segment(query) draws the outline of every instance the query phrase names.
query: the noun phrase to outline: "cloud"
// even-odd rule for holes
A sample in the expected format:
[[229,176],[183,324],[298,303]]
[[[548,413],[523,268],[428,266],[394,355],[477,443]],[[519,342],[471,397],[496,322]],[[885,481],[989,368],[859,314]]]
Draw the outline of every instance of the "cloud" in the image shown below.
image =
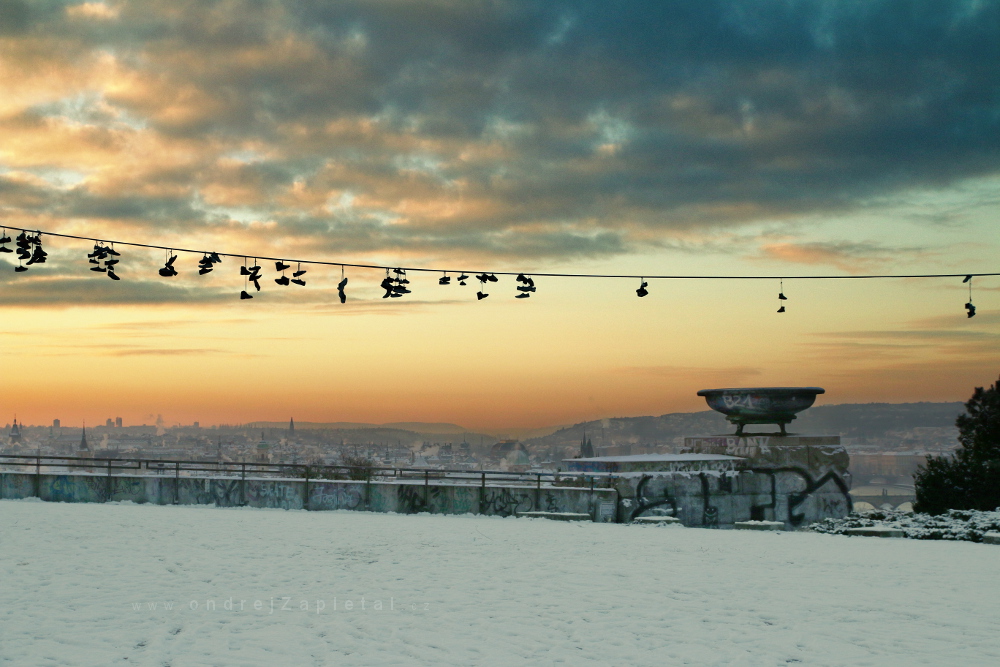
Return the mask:
[[893,259],[898,260],[901,254],[913,257],[927,256],[928,252],[926,248],[915,247],[909,248],[892,248],[873,243],[842,242],[788,242],[766,243],[761,246],[758,254],[752,258],[809,265],[826,265],[835,267],[849,273],[860,273],[877,269]]
[[[175,303],[198,304],[211,304],[234,298],[234,292],[225,293],[218,289],[181,287],[161,282],[123,279],[117,283],[102,277],[76,277],[48,276],[44,274],[45,269],[35,267],[29,272],[22,274],[9,274],[17,277],[6,281],[5,289],[0,294],[0,305],[28,307],[76,307],[82,304],[97,305],[162,305]],[[6,276],[9,268],[1,274]]]
[[[54,6],[0,2],[0,41],[5,97],[0,103],[0,166],[18,173],[0,174],[0,206],[9,221],[93,230],[119,229],[150,240],[157,235],[270,248],[306,248],[343,253],[556,259],[618,255],[649,246],[682,247],[695,231],[707,237],[732,234],[747,223],[844,210],[915,188],[932,188],[1000,170],[1000,69],[1000,5],[953,0],[914,6],[883,0],[855,3],[713,0],[697,3],[514,2],[480,3],[336,2],[88,3]],[[776,243],[764,246],[761,257],[858,271],[894,252],[859,243]],[[33,169],[77,173],[71,185],[25,178]]]
[[228,354],[229,352],[220,349],[202,348],[138,348],[136,349],[108,349],[102,352],[103,355],[108,356],[124,357],[135,356],[196,356],[205,355]]
[[966,319],[962,310],[950,317],[940,316],[909,321],[904,328],[837,331],[814,334],[815,342],[802,343],[813,358],[850,367],[869,367],[874,364],[888,364],[887,369],[898,366],[919,368],[922,363],[957,363],[965,367],[969,365],[968,359],[977,359],[980,366],[1000,362],[1000,335],[995,328],[1000,321],[1000,311],[980,310],[974,319]]
[[834,331],[815,334],[797,345],[815,369],[823,369],[820,381],[830,395],[846,395],[850,401],[882,401],[888,394],[896,400],[964,400],[976,385],[993,382],[1000,367],[1000,335],[995,328],[1000,321],[1000,310],[981,310],[974,319],[966,319],[963,312],[950,316],[937,316],[910,321],[898,328]]
[[120,12],[120,8],[110,6],[101,2],[87,2],[81,4],[69,6],[66,9],[67,16],[74,18],[90,19],[95,20],[112,20],[118,18]]

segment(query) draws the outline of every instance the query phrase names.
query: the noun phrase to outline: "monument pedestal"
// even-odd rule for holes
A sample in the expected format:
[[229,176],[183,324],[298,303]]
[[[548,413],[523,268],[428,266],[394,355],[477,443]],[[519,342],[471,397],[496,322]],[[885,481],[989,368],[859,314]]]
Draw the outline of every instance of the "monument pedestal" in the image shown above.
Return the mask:
[[748,469],[800,468],[814,476],[821,476],[831,471],[845,480],[849,480],[849,457],[838,436],[756,434],[739,436],[733,435],[721,435],[686,437],[684,441],[684,452],[735,456],[746,459]]

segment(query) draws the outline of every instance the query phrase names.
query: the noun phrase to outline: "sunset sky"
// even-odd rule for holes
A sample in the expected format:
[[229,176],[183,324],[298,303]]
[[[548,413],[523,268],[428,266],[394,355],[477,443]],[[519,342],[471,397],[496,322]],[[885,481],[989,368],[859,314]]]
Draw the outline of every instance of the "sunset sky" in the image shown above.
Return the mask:
[[[1000,2],[718,0],[627,2],[425,0],[83,3],[0,1],[0,214],[7,225],[88,237],[234,253],[345,262],[494,271],[775,276],[998,272],[1000,263]],[[241,301],[240,261],[228,257],[208,276],[197,275],[198,255],[180,254],[177,278],[162,278],[163,251],[123,247],[118,282],[87,269],[92,243],[43,237],[50,261],[16,274],[14,254],[0,255],[0,337],[7,364],[0,383],[1,422],[77,424],[121,416],[127,423],[235,423],[262,420],[458,423],[471,429],[504,431],[597,419],[706,409],[696,391],[709,387],[819,385],[824,403],[962,400],[1000,375],[1000,276],[973,279],[974,319],[965,317],[968,288],[960,279],[784,280],[787,313],[777,314],[779,281],[651,281],[648,298],[636,298],[637,279],[537,278],[535,295],[519,301],[509,275],[476,300],[478,284],[438,286],[436,273],[410,273],[412,295],[382,300],[379,271],[346,269],[348,303],[336,299],[340,267],[307,266],[306,287],[276,285],[273,262],[254,300]]]

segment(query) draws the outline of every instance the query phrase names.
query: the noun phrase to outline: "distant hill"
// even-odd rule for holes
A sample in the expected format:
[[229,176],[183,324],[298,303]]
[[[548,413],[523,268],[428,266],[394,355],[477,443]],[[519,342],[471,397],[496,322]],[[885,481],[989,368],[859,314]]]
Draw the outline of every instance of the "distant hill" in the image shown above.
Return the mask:
[[[370,423],[340,422],[301,422],[295,421],[295,428],[306,430],[318,429],[331,430],[349,430],[382,429],[399,430],[425,434],[461,434],[469,430],[458,425],[447,423],[433,423],[407,422],[380,424]],[[287,429],[289,422],[270,422],[260,421],[245,425],[250,428],[281,429]]]
[[828,433],[851,437],[885,437],[889,432],[909,430],[915,428],[945,428],[954,427],[956,417],[965,410],[962,402],[937,403],[921,402],[896,404],[881,403],[826,405],[809,409],[800,415],[790,428],[802,432]]
[[[463,435],[473,438],[486,437],[522,438],[537,437],[550,434],[562,427],[557,426],[529,429],[509,429],[489,434],[478,431],[474,431],[460,425],[448,423],[399,422],[382,424],[347,422],[303,422],[295,421],[296,430],[375,431],[399,431],[424,435],[452,436],[449,440],[461,441]],[[287,430],[289,422],[259,421],[246,424],[246,428]]]
[[382,424],[381,428],[390,428],[410,431],[425,434],[460,434],[468,432],[470,430],[458,425],[449,423],[398,422]]
[[[893,403],[823,405],[806,410],[788,427],[790,432],[841,436],[866,445],[894,444],[911,441],[913,448],[952,445],[955,439],[954,420],[963,410],[962,402],[944,403]],[[531,449],[558,448],[577,448],[585,433],[596,447],[631,444],[678,446],[684,436],[734,433],[734,428],[721,413],[708,410],[694,413],[672,413],[656,416],[613,418],[583,422],[570,426],[529,431],[512,429],[503,435],[520,436]],[[459,425],[448,423],[403,422],[384,424],[341,422],[295,422],[296,430],[317,430],[336,431],[335,437],[354,443],[395,443],[418,445],[424,441],[461,442],[463,438],[475,446],[486,446],[495,442],[498,435],[470,431]],[[288,422],[256,422],[246,425],[252,428],[287,430]],[[907,435],[914,429],[937,431],[916,439]],[[769,431],[767,426],[748,427],[748,431]]]
[[[839,435],[849,438],[868,440],[892,439],[892,434],[922,428],[953,429],[956,417],[963,411],[963,403],[949,403],[915,403],[893,404],[881,403],[829,405],[814,407],[804,412],[788,427],[789,432],[825,435]],[[734,433],[734,427],[726,421],[722,414],[712,411],[690,413],[672,413],[659,416],[614,418],[584,422],[560,429],[548,436],[534,438],[528,441],[533,447],[578,447],[585,433],[596,447],[629,444],[677,445],[684,436]],[[752,426],[747,431],[769,431],[768,426]]]

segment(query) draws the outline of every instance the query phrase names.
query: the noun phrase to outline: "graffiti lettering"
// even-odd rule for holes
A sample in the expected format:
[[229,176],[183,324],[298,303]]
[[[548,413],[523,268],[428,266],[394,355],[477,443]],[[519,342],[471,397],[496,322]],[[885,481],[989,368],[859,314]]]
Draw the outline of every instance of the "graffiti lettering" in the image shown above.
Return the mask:
[[397,491],[398,505],[401,512],[408,513],[416,513],[429,511],[429,504],[425,499],[423,489],[419,489],[411,485],[401,485]]
[[318,484],[312,487],[310,495],[310,507],[314,509],[357,509],[362,503],[363,498],[360,490],[354,486],[349,486],[338,484]]
[[509,516],[520,511],[531,511],[533,507],[533,503],[530,497],[520,494],[516,495],[508,488],[487,489],[484,495],[484,514],[493,514],[503,516]]
[[677,514],[677,507],[675,501],[669,494],[668,490],[664,488],[662,498],[650,498],[646,497],[645,493],[648,483],[652,476],[644,475],[637,484],[636,491],[636,501],[637,505],[629,515],[629,522],[640,516],[647,511],[662,506],[669,505],[674,516]]
[[[788,522],[794,526],[800,526],[805,518],[805,513],[796,513],[797,509],[814,493],[828,482],[833,482],[840,492],[844,502],[843,506],[849,513],[853,508],[848,485],[843,478],[833,471],[828,472],[815,481],[808,471],[797,467],[780,467],[782,468],[759,469],[753,469],[752,472],[771,475],[771,502],[766,505],[754,506],[751,511],[753,517],[755,508],[775,507],[777,497],[775,484],[774,473],[781,472],[790,472],[798,475],[806,482],[806,487],[802,491],[789,493],[787,497],[788,501]],[[838,500],[835,505],[831,505],[835,510],[834,515],[840,514],[841,507]]]
[[196,502],[199,504],[213,504],[220,507],[227,506],[236,506],[240,504],[239,499],[239,480],[228,480],[212,479],[210,480],[205,480],[205,486],[204,490],[196,494]]

